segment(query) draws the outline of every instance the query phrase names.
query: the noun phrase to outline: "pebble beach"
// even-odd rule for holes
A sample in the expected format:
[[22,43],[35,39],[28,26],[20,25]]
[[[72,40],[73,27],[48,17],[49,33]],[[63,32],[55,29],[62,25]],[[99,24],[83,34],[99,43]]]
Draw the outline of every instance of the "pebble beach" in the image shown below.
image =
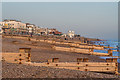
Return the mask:
[[[8,63],[3,61],[2,64],[2,77],[5,78],[120,78],[120,76],[113,74],[108,73],[90,72],[81,71],[77,70],[61,69],[46,67],[33,66],[20,64]],[[81,53],[66,52],[62,51],[57,51],[53,49],[52,50],[52,45],[48,43],[42,42],[38,42],[25,40],[21,39],[9,38],[2,38],[2,52],[19,52],[19,48],[28,47],[26,48],[31,48],[31,62],[45,62],[49,59],[54,58],[59,58],[59,61],[62,62],[74,62],[78,59],[77,58],[87,58],[90,60],[88,61],[99,62],[105,62],[105,60],[100,58],[97,56],[81,54]]]

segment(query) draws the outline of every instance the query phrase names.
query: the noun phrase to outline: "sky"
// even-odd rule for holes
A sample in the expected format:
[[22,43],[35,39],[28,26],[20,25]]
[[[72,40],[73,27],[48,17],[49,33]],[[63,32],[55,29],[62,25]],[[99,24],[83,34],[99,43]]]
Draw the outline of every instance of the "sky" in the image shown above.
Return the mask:
[[79,34],[82,36],[94,38],[97,38],[109,40],[117,40],[118,36],[118,6],[117,2],[3,2],[2,5],[2,19],[14,19],[19,20],[25,23],[29,22],[38,26],[48,28],[55,28],[64,33],[67,33],[69,29],[75,31],[75,34]]

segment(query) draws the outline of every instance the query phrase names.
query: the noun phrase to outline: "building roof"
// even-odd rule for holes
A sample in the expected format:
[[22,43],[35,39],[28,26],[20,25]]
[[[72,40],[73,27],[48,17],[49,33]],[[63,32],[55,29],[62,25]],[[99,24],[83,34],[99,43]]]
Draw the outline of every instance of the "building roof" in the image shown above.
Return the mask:
[[21,22],[21,21],[11,19],[9,20],[10,19],[5,19],[4,22],[8,21],[12,21]]
[[62,32],[56,31],[55,30],[54,34],[62,34]]
[[26,25],[34,25],[35,27],[35,24],[26,23]]

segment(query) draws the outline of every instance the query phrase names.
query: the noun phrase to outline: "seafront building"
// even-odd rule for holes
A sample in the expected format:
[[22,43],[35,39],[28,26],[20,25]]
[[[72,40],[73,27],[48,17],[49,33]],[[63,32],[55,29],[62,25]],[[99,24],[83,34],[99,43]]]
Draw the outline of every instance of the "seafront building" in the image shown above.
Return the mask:
[[70,30],[68,31],[68,35],[71,39],[72,38],[75,36],[75,32]]
[[43,35],[48,35],[49,31],[48,33],[48,28],[39,28],[41,27],[37,28],[36,32],[38,33],[36,34]]
[[60,32],[56,29],[54,28],[48,29],[50,28],[37,28],[37,34],[42,35],[62,35],[62,32]]
[[5,28],[24,28],[25,29],[26,28],[26,24],[21,22],[22,21],[12,20],[5,20],[2,22],[0,22],[0,25],[4,27]]
[[36,34],[37,32],[36,33],[37,29],[36,31],[37,27],[36,25],[35,27],[35,24],[26,23],[26,28],[28,32],[29,33]]
[[59,32],[57,29],[53,28],[52,29],[48,29],[49,35],[62,35],[62,32]]
[[43,35],[62,35],[62,32],[59,32],[57,29],[53,28],[50,29],[46,28],[41,28],[35,25],[36,24],[26,23],[22,23],[21,21],[15,20],[6,20],[8,19],[4,20],[3,22],[0,22],[0,33],[9,34],[16,34],[27,35],[31,34],[36,35],[36,34]]
[[22,21],[12,20],[5,20],[2,22],[0,22],[0,26],[1,26],[4,33],[10,33],[8,34],[13,33],[25,33],[26,31],[26,24],[21,22]]
[[2,26],[0,24],[0,34],[4,33],[3,32]]
[[16,20],[5,20],[2,22],[0,22],[0,34],[5,34],[20,35],[32,35],[30,36],[35,35],[49,35],[50,36],[51,35],[55,37],[56,36],[58,36],[62,38],[62,39],[69,40],[82,40],[80,41],[84,42],[84,38],[81,38],[80,35],[76,35],[74,31],[70,30],[69,29],[68,33],[64,34],[58,30],[54,28],[43,28],[39,27],[34,24],[28,23],[24,23],[20,21]]
[[67,34],[63,34],[63,33],[54,28],[49,28],[51,29],[47,28],[43,28],[39,27],[34,24],[28,23],[22,23],[21,21],[15,20],[5,20],[2,22],[0,22],[0,33],[10,34],[14,34],[27,35],[32,35],[30,34],[35,35],[54,35],[61,36],[61,35],[67,38],[71,38],[71,39],[75,37],[75,32],[70,30],[69,30]]

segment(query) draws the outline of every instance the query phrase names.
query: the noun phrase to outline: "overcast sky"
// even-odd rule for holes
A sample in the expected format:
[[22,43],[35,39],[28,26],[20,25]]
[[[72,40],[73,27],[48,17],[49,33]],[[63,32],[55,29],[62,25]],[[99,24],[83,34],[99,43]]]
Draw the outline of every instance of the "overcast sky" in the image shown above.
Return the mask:
[[118,11],[117,2],[78,2],[70,2],[72,3],[66,2],[48,2],[44,3],[40,2],[18,2],[11,2],[5,3],[5,1],[2,5],[2,14],[3,19],[14,19],[19,20],[25,23],[29,22],[36,25],[41,27],[56,28],[60,31],[67,34],[68,30],[74,30],[76,34],[80,34],[82,36],[94,38],[98,38],[110,40],[117,40],[118,36]]

